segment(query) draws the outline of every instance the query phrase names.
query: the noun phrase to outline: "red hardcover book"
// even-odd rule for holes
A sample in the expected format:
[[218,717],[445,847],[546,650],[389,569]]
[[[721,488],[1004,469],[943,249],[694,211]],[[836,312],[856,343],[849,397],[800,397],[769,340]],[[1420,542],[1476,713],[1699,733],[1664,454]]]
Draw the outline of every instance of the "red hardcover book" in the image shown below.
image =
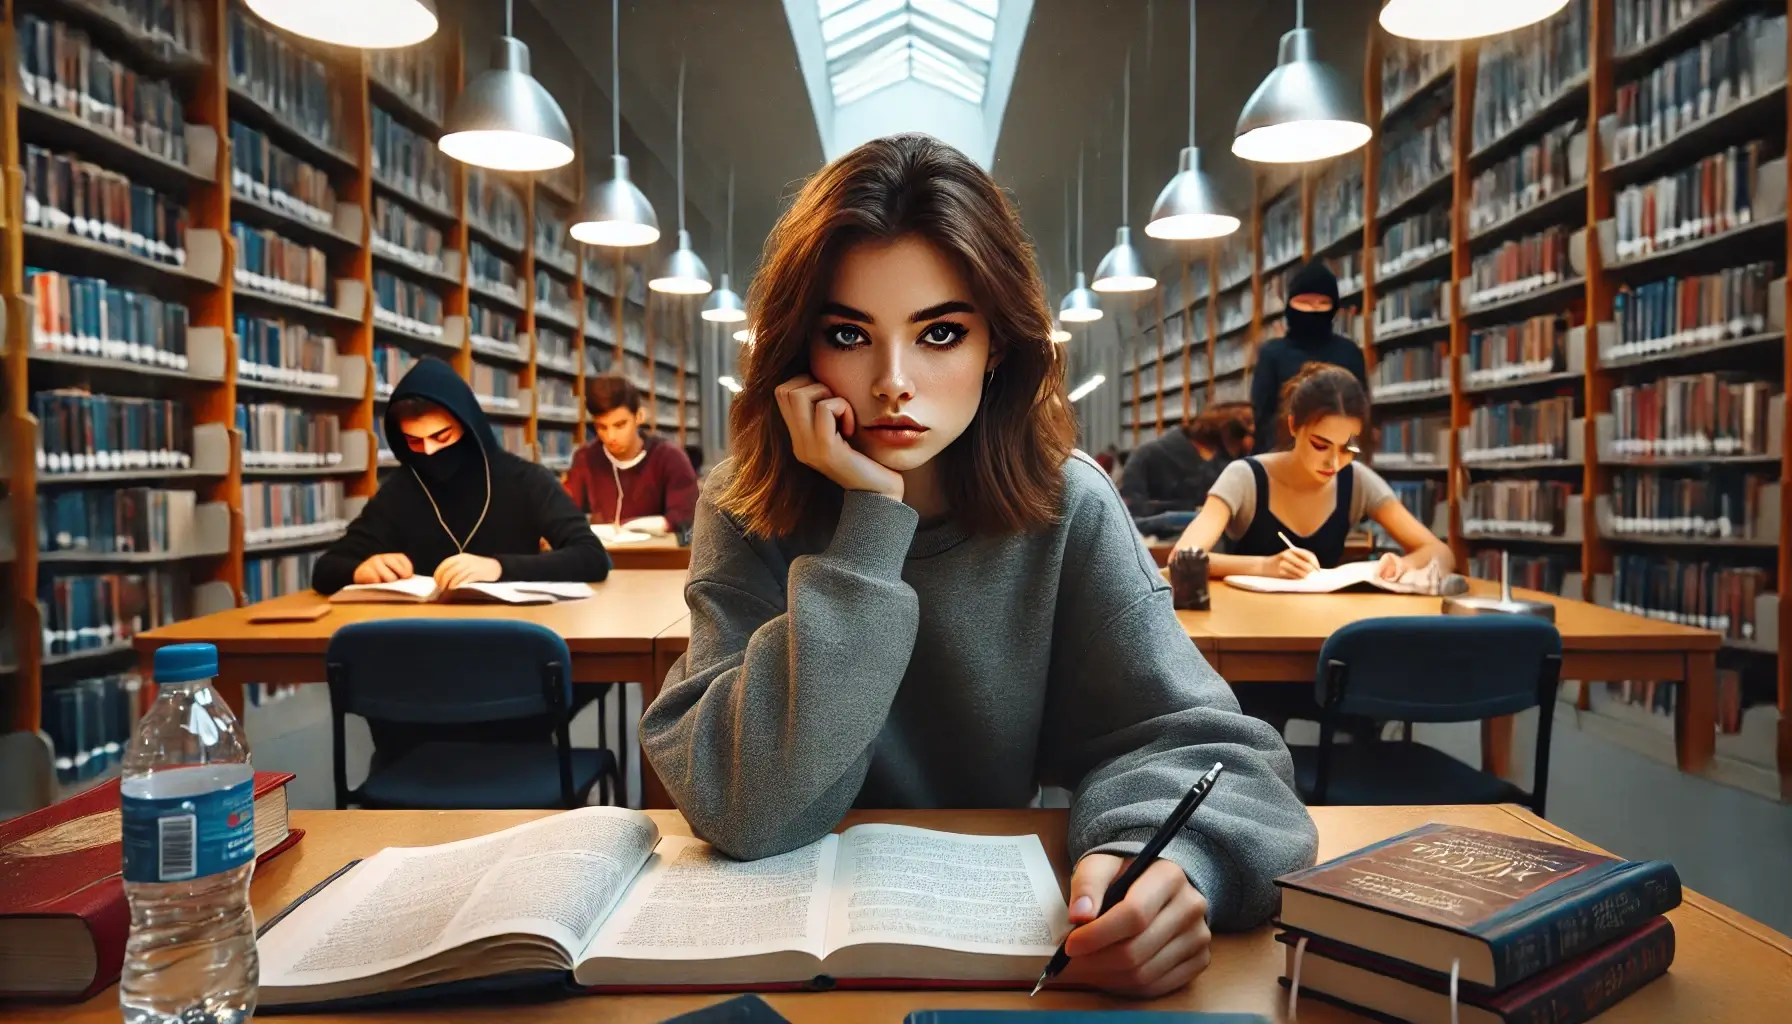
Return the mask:
[[[84,999],[118,980],[130,915],[121,880],[120,784],[114,779],[47,808],[0,824],[0,998]],[[295,776],[288,773],[257,772],[255,778],[255,834],[258,865],[295,844],[304,831],[289,829],[285,787]]]

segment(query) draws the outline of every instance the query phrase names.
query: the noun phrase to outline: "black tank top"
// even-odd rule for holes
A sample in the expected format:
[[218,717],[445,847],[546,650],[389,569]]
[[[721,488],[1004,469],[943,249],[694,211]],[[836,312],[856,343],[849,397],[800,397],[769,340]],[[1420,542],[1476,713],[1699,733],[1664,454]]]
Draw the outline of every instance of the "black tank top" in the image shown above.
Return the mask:
[[1256,488],[1255,513],[1243,536],[1234,547],[1239,555],[1260,556],[1272,555],[1287,549],[1277,532],[1283,532],[1300,547],[1313,553],[1323,567],[1330,568],[1341,564],[1346,540],[1351,527],[1350,514],[1353,498],[1354,464],[1344,466],[1336,476],[1336,505],[1330,516],[1312,534],[1303,536],[1281,522],[1270,510],[1269,493],[1270,483],[1265,469],[1256,457],[1248,457],[1246,461],[1250,467]]

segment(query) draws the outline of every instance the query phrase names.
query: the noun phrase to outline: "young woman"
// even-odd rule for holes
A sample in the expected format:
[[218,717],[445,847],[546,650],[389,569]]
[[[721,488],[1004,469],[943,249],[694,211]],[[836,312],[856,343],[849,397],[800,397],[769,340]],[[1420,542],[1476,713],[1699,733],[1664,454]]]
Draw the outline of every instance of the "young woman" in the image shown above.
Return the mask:
[[[1069,981],[1147,996],[1179,988],[1208,964],[1209,929],[1259,925],[1278,905],[1273,877],[1314,860],[1316,831],[1292,789],[1291,760],[1279,735],[1247,717],[1177,624],[1167,587],[1138,540],[1115,489],[1092,460],[1072,452],[1073,428],[1038,271],[1017,215],[989,176],[956,150],[923,135],[872,140],[812,177],[769,236],[749,304],[757,331],[731,417],[733,459],[714,468],[698,506],[690,572],[691,642],[640,726],[645,751],[696,832],[731,855],[757,859],[819,839],[852,807],[1029,807],[1044,783],[1074,790],[1068,840],[1073,870]],[[1103,890],[1200,775],[1219,760],[1227,771],[1195,819],[1116,909],[1096,917]]]
[[[1380,524],[1406,552],[1403,556],[1383,554],[1379,570],[1386,579],[1437,561],[1446,572],[1454,568],[1450,549],[1399,502],[1386,482],[1369,467],[1355,464],[1359,440],[1369,421],[1369,401],[1351,372],[1328,364],[1310,363],[1284,386],[1281,419],[1293,442],[1287,449],[1231,462],[1211,488],[1204,507],[1179,540],[1177,548],[1199,548],[1210,552],[1210,576],[1251,575],[1297,578],[1341,564],[1347,533],[1366,517]],[[1230,542],[1230,553],[1214,551],[1222,533]]]

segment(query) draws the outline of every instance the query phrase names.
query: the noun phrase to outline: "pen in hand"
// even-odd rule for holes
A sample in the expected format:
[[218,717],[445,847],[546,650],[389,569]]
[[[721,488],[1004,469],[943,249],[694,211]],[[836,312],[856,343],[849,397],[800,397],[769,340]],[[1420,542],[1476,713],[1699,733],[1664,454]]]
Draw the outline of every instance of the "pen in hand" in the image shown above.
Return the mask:
[[1289,550],[1304,557],[1302,561],[1310,564],[1309,573],[1320,568],[1314,556],[1297,545],[1282,531],[1278,530],[1277,535]]
[[[1165,847],[1181,830],[1212,789],[1223,768],[1223,764],[1217,763],[1195,782],[1188,793],[1157,832],[1105,892],[1097,918],[1125,899],[1132,884],[1154,864]],[[1070,959],[1066,951],[1067,935],[1042,972],[1029,997],[1036,995],[1047,981],[1059,974],[1068,966]]]

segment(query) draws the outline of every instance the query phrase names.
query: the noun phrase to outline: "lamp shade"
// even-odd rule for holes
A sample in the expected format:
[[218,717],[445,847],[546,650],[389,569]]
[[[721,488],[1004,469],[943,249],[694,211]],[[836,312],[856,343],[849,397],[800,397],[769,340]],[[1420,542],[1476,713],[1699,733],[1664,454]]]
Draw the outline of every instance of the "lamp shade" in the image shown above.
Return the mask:
[[1362,147],[1373,134],[1363,113],[1359,87],[1352,89],[1335,69],[1313,57],[1312,30],[1299,28],[1282,36],[1278,63],[1245,104],[1236,126],[1233,153],[1243,159],[1267,163],[1300,163],[1330,158]]
[[489,69],[479,74],[459,96],[448,116],[439,145],[444,153],[464,163],[503,171],[530,172],[547,170],[570,163],[574,157],[572,130],[560,107],[530,72],[529,49],[515,37],[501,36],[494,42]]
[[1159,194],[1144,230],[1152,238],[1184,240],[1216,238],[1233,233],[1242,225],[1240,219],[1224,212],[1210,181],[1200,169],[1198,148],[1190,146],[1181,150],[1179,170]]
[[633,247],[652,244],[660,238],[657,216],[651,204],[628,177],[628,159],[619,153],[613,156],[613,176],[608,180],[588,188],[576,221],[569,229],[573,239],[584,243],[620,247]]
[[1104,314],[1099,302],[1099,296],[1087,287],[1084,273],[1077,271],[1074,277],[1074,288],[1064,297],[1059,310],[1059,320],[1070,323],[1086,323],[1100,320]]
[[1380,13],[1379,22],[1392,35],[1419,40],[1465,40],[1508,32],[1539,22],[1557,13],[1567,6],[1569,0],[1430,0],[1389,0]]
[[721,286],[712,292],[700,312],[701,317],[709,322],[728,323],[742,322],[748,318],[742,298],[730,288],[730,275],[725,272],[721,276]]
[[1098,264],[1091,287],[1097,292],[1106,293],[1147,291],[1157,286],[1157,281],[1146,268],[1142,256],[1130,241],[1130,229],[1122,225],[1116,231],[1116,243]]
[[752,328],[742,328],[735,331],[732,336],[734,340],[743,344],[753,344],[755,333]]
[[409,46],[426,40],[435,34],[439,25],[433,0],[247,0],[248,9],[270,24],[303,37],[337,45],[367,49],[383,49]]
[[1062,344],[1072,340],[1073,335],[1061,325],[1058,318],[1054,317],[1052,321],[1048,339],[1056,344]]
[[691,248],[689,232],[681,229],[677,234],[678,246],[662,263],[659,273],[649,281],[649,288],[663,293],[682,295],[703,295],[711,291],[712,285],[707,268],[701,259]]

